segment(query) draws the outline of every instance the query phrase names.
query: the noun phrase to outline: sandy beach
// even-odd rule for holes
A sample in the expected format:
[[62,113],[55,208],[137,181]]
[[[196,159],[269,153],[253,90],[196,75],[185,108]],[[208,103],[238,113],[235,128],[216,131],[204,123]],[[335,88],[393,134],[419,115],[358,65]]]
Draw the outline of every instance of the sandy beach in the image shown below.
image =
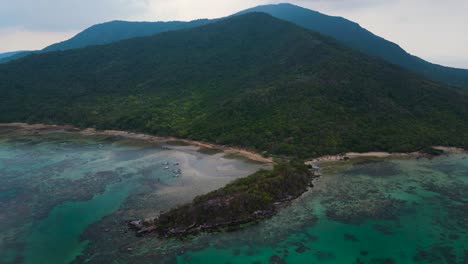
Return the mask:
[[[328,155],[312,159],[305,162],[307,164],[318,164],[323,162],[338,161],[342,161],[351,159],[367,157],[370,158],[398,158],[411,157],[415,158],[420,157],[427,157],[428,154],[421,152],[400,153],[396,152],[395,153],[385,152],[379,152],[376,151],[372,152],[365,152],[361,153],[355,152],[350,152],[342,154],[336,155]],[[445,154],[449,154],[462,153],[466,151],[461,148],[454,147],[438,146],[433,146],[432,148],[444,151]]]
[[[187,139],[183,139],[174,137],[162,137],[154,135],[116,130],[97,130],[93,128],[80,129],[70,125],[29,124],[25,123],[0,123],[0,127],[17,127],[27,130],[36,131],[52,129],[77,132],[83,135],[102,135],[117,136],[132,139],[137,139],[163,143],[180,142],[189,145],[195,146],[200,148],[204,148],[222,151],[225,155],[237,155],[253,161],[269,164],[274,164],[273,158],[269,157],[265,157],[258,153],[245,149],[234,147],[213,144],[211,143]],[[323,162],[340,161],[357,158],[367,157],[371,158],[408,157],[422,157],[428,155],[422,152],[400,153],[395,152],[395,153],[376,151],[361,153],[351,152],[335,155],[326,155],[305,161],[306,164],[318,164]],[[433,146],[434,149],[438,149],[443,151],[447,154],[464,152],[464,149],[455,147],[439,146]]]
[[58,125],[38,124],[16,123],[0,123],[0,127],[16,127],[27,130],[36,131],[51,129],[71,131],[79,133],[83,135],[102,135],[117,136],[132,139],[137,139],[150,141],[164,143],[177,142],[181,142],[186,144],[203,148],[219,150],[230,155],[238,155],[253,161],[264,163],[275,163],[271,157],[263,157],[261,154],[245,149],[227,146],[218,145],[206,142],[184,139],[173,137],[162,137],[154,135],[115,130],[97,130],[93,128],[80,129],[70,125]]

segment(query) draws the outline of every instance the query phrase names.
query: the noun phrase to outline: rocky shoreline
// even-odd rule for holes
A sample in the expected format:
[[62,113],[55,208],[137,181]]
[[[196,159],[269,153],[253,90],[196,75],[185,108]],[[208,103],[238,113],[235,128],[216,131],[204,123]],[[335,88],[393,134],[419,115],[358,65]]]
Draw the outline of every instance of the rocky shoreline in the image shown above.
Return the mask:
[[134,230],[136,235],[139,236],[155,232],[160,236],[165,238],[172,237],[183,237],[194,234],[197,234],[201,232],[215,232],[225,228],[238,227],[245,224],[254,223],[274,216],[279,208],[286,203],[294,200],[310,189],[306,189],[304,192],[297,196],[293,197],[289,197],[280,201],[275,202],[275,206],[274,209],[259,211],[255,211],[249,218],[213,224],[204,224],[198,225],[194,224],[186,228],[172,228],[167,230],[161,231],[157,228],[159,217],[131,220],[127,222],[129,229]]
[[[379,152],[357,153],[348,153],[340,155],[331,156],[327,156],[311,160],[305,162],[308,171],[309,179],[306,184],[302,183],[305,187],[299,191],[296,189],[292,192],[276,199],[267,207],[261,210],[250,211],[248,215],[243,215],[241,218],[234,216],[226,221],[214,221],[210,223],[200,222],[193,221],[190,225],[171,222],[168,226],[163,219],[176,210],[189,211],[191,206],[197,203],[197,198],[190,204],[172,210],[166,213],[162,213],[156,217],[143,219],[132,220],[127,223],[129,228],[135,231],[136,235],[140,236],[151,233],[155,233],[159,236],[164,238],[173,237],[183,237],[203,232],[215,232],[224,229],[237,228],[242,225],[256,222],[274,216],[279,208],[285,204],[297,198],[314,186],[314,182],[322,175],[319,164],[331,161],[346,161],[363,157],[367,158],[371,157],[378,158],[394,158],[398,157],[403,158],[407,157],[416,158],[431,158],[438,155],[447,154],[452,154],[464,152],[462,148],[446,147],[434,147],[428,150],[409,153],[393,153]],[[229,206],[229,199],[232,199],[232,194],[228,193],[223,197],[216,196],[206,201],[205,204],[209,204],[218,203],[218,208],[210,208],[215,218],[224,213]],[[221,208],[225,210],[216,211]],[[219,202],[220,199],[225,202]]]
[[[279,181],[274,180],[269,183],[276,182],[276,186],[285,186],[279,193],[270,193],[267,189],[257,190],[250,190],[250,189],[238,191],[239,187],[237,181],[221,189],[208,194],[195,198],[192,203],[179,207],[151,218],[131,220],[127,223],[129,228],[135,231],[136,235],[140,236],[151,233],[155,233],[159,236],[164,238],[173,237],[184,237],[202,232],[214,232],[225,229],[239,228],[241,225],[253,223],[274,216],[280,207],[289,202],[299,197],[313,187],[313,181],[320,177],[320,173],[317,173],[317,169],[305,167],[303,164],[301,169],[295,168],[290,168],[291,165],[281,165],[288,167],[280,169],[276,168],[264,179],[256,173],[246,178],[251,178],[247,188],[252,188],[258,185],[258,181],[278,177]],[[261,195],[275,198],[262,200],[254,196],[262,196]],[[298,178],[296,183],[294,183],[294,178],[301,174]],[[285,176],[288,172],[290,176]],[[204,216],[210,214],[208,218]]]

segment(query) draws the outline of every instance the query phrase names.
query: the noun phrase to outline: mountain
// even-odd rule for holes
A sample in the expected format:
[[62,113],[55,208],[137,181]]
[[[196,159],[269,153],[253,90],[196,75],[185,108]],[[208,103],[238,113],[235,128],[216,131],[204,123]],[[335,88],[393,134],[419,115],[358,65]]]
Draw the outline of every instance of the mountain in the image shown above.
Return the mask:
[[13,51],[15,52],[10,52],[0,53],[0,60],[4,58],[12,56],[20,52],[23,52],[21,51]]
[[[449,84],[468,88],[468,70],[446,67],[430,63],[408,53],[396,44],[377,36],[353,22],[343,18],[330,16],[314,11],[290,4],[277,4],[260,6],[245,10],[237,14],[243,14],[251,12],[263,12],[306,28],[334,38],[345,44],[369,55],[376,56],[415,72],[422,74],[431,79]],[[135,37],[148,36],[167,31],[193,27],[218,21],[203,19],[189,22],[135,22],[115,21],[96,25],[87,29],[70,39],[50,46],[39,52],[43,52],[79,48],[93,45],[106,44]],[[32,54],[33,52],[26,52],[4,59],[0,59],[0,64]]]
[[264,12],[281,19],[291,22],[308,29],[330,36],[347,45],[367,54],[380,57],[390,62],[424,75],[428,77],[448,84],[466,87],[468,88],[468,70],[452,68],[434,64],[412,55],[408,53],[396,44],[375,35],[362,27],[356,23],[343,18],[330,16],[304,8],[290,4],[278,4],[276,5],[264,5],[245,10],[239,13],[240,14],[251,12]]
[[94,127],[102,129],[121,129],[182,137],[240,146],[276,154],[305,157],[350,151],[384,150],[389,151],[411,151],[434,145],[466,146],[468,141],[468,97],[466,92],[443,86],[377,58],[365,55],[344,46],[333,39],[262,13],[249,13],[195,28],[167,32],[152,36],[132,39],[106,45],[32,55],[0,66],[0,122],[15,122],[19,121],[73,124],[82,127]]
[[200,19],[188,22],[175,21],[169,22],[138,22],[114,21],[95,25],[86,29],[75,36],[68,40],[51,45],[39,51],[33,51],[17,52],[3,58],[0,55],[0,63],[4,63],[24,57],[35,53],[39,53],[80,48],[95,45],[100,45],[107,44],[123,40],[137,37],[148,36],[163,32],[199,26],[215,21],[215,20]]
[[0,56],[0,63],[5,63],[9,61],[23,57],[32,53],[32,51],[14,51],[12,52],[1,53]]
[[118,41],[137,37],[148,36],[163,32],[199,26],[209,23],[210,21],[206,19],[201,19],[188,22],[182,22],[178,21],[170,22],[138,22],[116,21],[95,25],[85,30],[68,40],[49,46],[42,50],[43,52],[51,51],[64,50],[78,48],[95,45],[107,44]]

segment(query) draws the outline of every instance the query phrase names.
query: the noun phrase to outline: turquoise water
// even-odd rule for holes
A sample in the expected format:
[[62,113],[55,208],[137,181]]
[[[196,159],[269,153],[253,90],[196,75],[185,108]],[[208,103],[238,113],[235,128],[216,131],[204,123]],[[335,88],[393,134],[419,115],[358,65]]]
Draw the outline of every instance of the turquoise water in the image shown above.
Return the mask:
[[26,246],[24,256],[24,263],[68,263],[74,260],[85,248],[89,241],[81,241],[80,236],[89,225],[99,220],[103,217],[117,210],[123,201],[135,187],[132,183],[121,183],[108,186],[103,194],[94,196],[91,200],[79,202],[66,202],[55,207],[44,220],[40,221],[34,229],[28,236],[26,240]]
[[[99,231],[117,238],[123,234],[134,236],[127,232],[126,221],[130,219],[154,216],[157,212],[188,201],[198,194],[218,188],[235,178],[247,175],[259,169],[261,165],[245,163],[239,160],[224,159],[221,155],[207,155],[199,153],[195,147],[174,147],[140,141],[104,136],[82,136],[77,134],[54,131],[33,135],[20,130],[18,133],[0,132],[0,166],[0,263],[55,264],[69,263],[84,253],[89,246],[96,243],[86,238],[86,232],[99,224],[101,220],[115,216],[120,217],[112,225]],[[177,177],[174,171],[182,170],[182,175]]]
[[314,191],[301,198],[272,219],[251,228],[233,234],[221,234],[211,237],[203,248],[186,252],[177,257],[177,263],[445,263],[449,264],[468,263],[468,161],[466,155],[455,155],[431,160],[390,160],[382,162],[359,164],[335,173],[330,173],[323,177]]
[[[234,232],[205,234],[183,240],[161,240],[153,236],[135,239],[130,236],[120,239],[97,232],[90,236],[95,242],[86,251],[85,257],[75,263],[101,263],[306,263],[364,263],[379,264],[402,263],[431,263],[468,264],[468,158],[466,153],[430,159],[393,159],[348,163],[326,166],[325,172],[313,190],[279,211],[278,215],[270,219]],[[103,226],[109,225],[110,219],[102,221]],[[111,239],[113,246],[104,243]]]
[[[0,139],[0,263],[250,263],[362,263],[379,264],[402,263],[433,263],[468,264],[468,155],[460,154],[429,159],[402,159],[366,160],[325,166],[323,175],[312,190],[279,211],[278,215],[260,223],[248,226],[234,232],[205,234],[183,240],[163,240],[151,235],[139,238],[126,228],[126,220],[151,216],[187,201],[197,195],[217,188],[237,177],[246,175],[258,169],[261,165],[223,158],[221,154],[209,155],[198,153],[194,147],[170,146],[170,151],[155,144],[104,137],[85,137],[73,134],[47,133],[43,135],[2,135]],[[182,178],[174,177],[175,162],[179,163],[183,173]]]

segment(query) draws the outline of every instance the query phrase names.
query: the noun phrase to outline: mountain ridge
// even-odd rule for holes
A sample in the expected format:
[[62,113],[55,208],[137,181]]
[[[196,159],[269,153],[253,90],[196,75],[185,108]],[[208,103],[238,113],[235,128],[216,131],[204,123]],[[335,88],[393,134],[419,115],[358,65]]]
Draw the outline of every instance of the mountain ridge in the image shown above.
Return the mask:
[[180,21],[156,22],[132,22],[117,20],[94,25],[79,33],[70,39],[68,40],[51,45],[43,49],[42,51],[54,51],[85,47],[87,46],[108,44],[114,42],[131,38],[148,36],[157,34],[163,32],[182,29],[190,27],[194,27],[211,22],[207,19],[199,19],[187,22]]
[[240,12],[240,14],[248,12],[265,12],[278,18],[289,21],[306,28],[326,35],[331,36],[340,41],[367,54],[379,57],[410,70],[423,74],[427,77],[453,85],[468,87],[468,70],[449,67],[431,63],[407,52],[397,44],[385,39],[373,33],[362,27],[357,23],[342,17],[325,15],[325,14],[288,3],[282,3],[274,5],[264,5],[251,8]]
[[80,48],[96,45],[102,45],[138,37],[148,36],[168,31],[177,30],[198,26],[216,21],[215,19],[210,20],[206,19],[198,19],[186,22],[182,21],[135,22],[118,20],[96,24],[80,32],[71,38],[48,46],[41,50],[35,51],[22,51],[14,52],[14,54],[0,59],[0,63],[6,63],[13,60],[19,59],[32,54]]
[[[417,72],[435,80],[461,87],[468,88],[468,70],[434,64],[408,53],[398,45],[370,32],[356,23],[342,17],[329,16],[322,13],[287,3],[272,5],[262,5],[238,12],[237,14],[243,14],[254,11],[265,12],[276,17],[335,38],[345,44],[370,55],[379,57],[410,70]],[[201,19],[188,22],[175,21],[171,22],[136,22],[114,21],[95,25],[87,29],[70,39],[47,47],[40,52],[78,48],[90,45],[108,44],[108,43],[139,36],[146,36],[167,31],[193,27],[204,24],[215,22],[216,20]],[[8,58],[0,59],[1,64],[30,54],[33,52],[24,52]],[[114,27],[115,23],[119,23],[122,28]],[[146,25],[146,29],[137,29],[142,25]]]
[[21,52],[27,52],[25,51],[11,51],[13,52],[8,52],[0,53],[0,60],[4,58],[6,58],[12,56]]
[[261,152],[306,158],[327,154],[355,151],[383,150],[388,151],[412,151],[434,145],[465,146],[468,141],[467,114],[468,98],[465,92],[442,86],[377,58],[367,56],[342,45],[336,40],[262,13],[251,13],[224,19],[199,27],[162,33],[154,36],[137,38],[100,46],[38,54],[0,66],[0,122],[19,122],[69,123],[78,126],[137,131],[161,135],[169,135],[249,148]]
[[0,53],[0,64],[2,63],[6,63],[10,61],[24,57],[33,53],[35,52],[33,51],[14,51],[10,52]]

